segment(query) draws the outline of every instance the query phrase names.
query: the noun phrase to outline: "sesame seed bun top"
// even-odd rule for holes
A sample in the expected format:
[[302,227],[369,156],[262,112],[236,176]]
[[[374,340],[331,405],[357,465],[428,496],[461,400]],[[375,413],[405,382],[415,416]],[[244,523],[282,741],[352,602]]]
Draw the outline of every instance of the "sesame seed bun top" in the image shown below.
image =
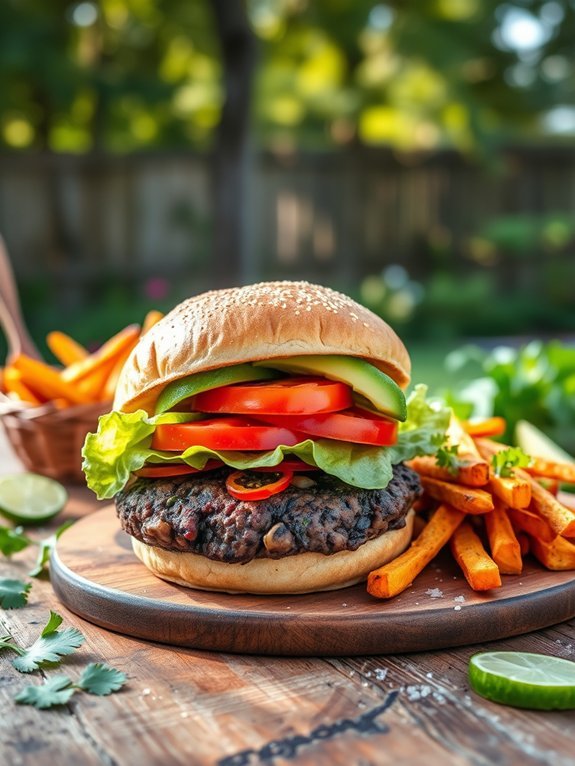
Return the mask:
[[317,355],[338,354],[363,358],[389,375],[403,388],[409,382],[410,360],[404,345],[391,327],[381,318],[343,294],[328,288],[303,282],[262,282],[245,287],[210,291],[188,299],[177,306],[142,337],[125,364],[117,386],[114,408],[129,412],[142,408],[151,414],[160,391],[170,382],[195,373],[246,362],[300,355]]

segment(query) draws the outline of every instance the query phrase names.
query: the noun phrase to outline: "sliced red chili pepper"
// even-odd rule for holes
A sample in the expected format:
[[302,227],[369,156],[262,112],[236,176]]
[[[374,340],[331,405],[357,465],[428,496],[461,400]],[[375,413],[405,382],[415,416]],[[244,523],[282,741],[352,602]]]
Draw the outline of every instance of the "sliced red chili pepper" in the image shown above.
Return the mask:
[[235,471],[228,476],[226,482],[226,487],[229,494],[235,498],[241,500],[259,500],[266,499],[282,491],[288,487],[293,477],[292,473],[288,471],[267,472],[249,471]]
[[146,465],[133,473],[140,478],[159,478],[198,473],[213,470],[224,465],[221,461],[215,460],[208,460],[203,469],[198,469],[186,464],[179,464],[177,463],[171,464]]

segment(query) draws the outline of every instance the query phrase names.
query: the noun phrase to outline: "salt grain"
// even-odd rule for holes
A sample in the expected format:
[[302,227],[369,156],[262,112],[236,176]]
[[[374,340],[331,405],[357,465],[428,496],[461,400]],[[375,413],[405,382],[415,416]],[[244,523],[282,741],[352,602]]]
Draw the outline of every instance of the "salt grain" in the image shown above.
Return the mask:
[[436,598],[443,598],[444,595],[442,590],[438,588],[430,588],[426,590],[425,595],[427,595],[431,598],[435,599]]
[[388,673],[388,668],[376,668],[375,671],[375,676],[377,680],[381,681],[385,680],[386,677]]
[[431,686],[425,685],[409,685],[406,689],[409,701],[417,701],[421,699],[424,699],[429,696],[432,692]]

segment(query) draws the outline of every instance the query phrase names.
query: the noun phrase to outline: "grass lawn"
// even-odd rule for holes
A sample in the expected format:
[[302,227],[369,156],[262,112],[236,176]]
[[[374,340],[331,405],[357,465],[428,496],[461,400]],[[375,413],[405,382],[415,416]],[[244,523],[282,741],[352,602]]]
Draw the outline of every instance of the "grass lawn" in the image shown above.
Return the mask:
[[452,373],[447,373],[444,364],[445,356],[465,344],[463,340],[453,340],[451,341],[416,341],[408,344],[408,348],[412,361],[412,383],[424,383],[428,385],[431,392],[436,392],[441,389],[452,386],[455,381]]

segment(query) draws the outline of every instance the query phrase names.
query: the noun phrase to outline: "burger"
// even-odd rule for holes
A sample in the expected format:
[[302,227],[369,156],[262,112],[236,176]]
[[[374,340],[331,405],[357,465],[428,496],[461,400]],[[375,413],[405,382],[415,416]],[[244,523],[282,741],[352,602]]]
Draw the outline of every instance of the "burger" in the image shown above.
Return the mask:
[[265,282],[249,286],[203,293],[179,304],[142,337],[125,364],[118,383],[113,411],[100,418],[97,433],[88,435],[82,454],[87,483],[101,498],[114,498],[121,527],[131,536],[135,554],[155,575],[180,585],[212,591],[291,594],[342,588],[366,578],[369,572],[399,555],[411,543],[414,504],[421,491],[417,475],[403,463],[417,455],[434,453],[443,440],[449,417],[448,411],[426,398],[425,386],[417,386],[406,402],[404,391],[410,379],[410,358],[398,335],[379,317],[340,292],[304,282]]

